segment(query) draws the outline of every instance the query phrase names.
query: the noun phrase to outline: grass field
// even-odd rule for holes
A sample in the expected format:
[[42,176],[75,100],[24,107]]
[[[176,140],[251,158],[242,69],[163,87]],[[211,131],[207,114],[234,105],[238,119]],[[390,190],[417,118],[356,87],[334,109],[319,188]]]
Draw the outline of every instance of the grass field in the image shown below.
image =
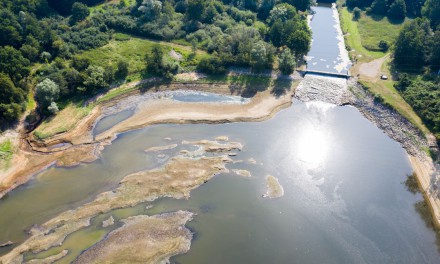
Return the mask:
[[392,45],[395,41],[403,24],[402,22],[398,22],[390,20],[387,17],[369,16],[364,13],[357,23],[359,33],[361,37],[362,46],[371,51],[380,51],[378,45],[379,41],[384,40]]
[[359,55],[363,56],[359,59],[362,61],[368,61],[379,58],[385,55],[385,53],[381,52],[367,50],[362,44],[362,38],[358,26],[358,21],[354,21],[352,18],[352,13],[349,12],[347,8],[343,8],[338,11],[340,12],[341,24],[342,29],[345,35],[345,40],[346,46],[348,46],[350,50],[350,54],[353,58]]
[[202,51],[198,50],[194,59],[191,55],[192,52],[191,47],[165,42],[150,40],[126,35],[118,33],[117,39],[126,39],[124,40],[111,40],[110,43],[102,47],[85,52],[79,55],[79,57],[90,59],[93,65],[104,65],[109,64],[116,65],[119,60],[124,60],[129,62],[129,73],[128,80],[130,81],[143,79],[149,77],[143,73],[146,66],[145,56],[151,51],[153,46],[158,44],[162,46],[165,52],[168,53],[172,49],[179,53],[184,57],[180,64],[185,68],[195,67],[200,59],[205,56],[210,56]]

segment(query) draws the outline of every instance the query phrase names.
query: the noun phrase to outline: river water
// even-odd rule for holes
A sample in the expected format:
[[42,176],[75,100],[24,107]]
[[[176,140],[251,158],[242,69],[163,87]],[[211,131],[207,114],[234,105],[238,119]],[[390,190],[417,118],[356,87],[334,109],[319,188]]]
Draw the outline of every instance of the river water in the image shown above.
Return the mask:
[[[111,212],[95,219],[91,227],[69,236],[63,247],[52,250],[57,253],[66,247],[72,251],[61,263],[67,263],[75,258],[80,252],[101,239],[110,230],[101,227],[99,223],[111,214],[117,221],[130,215],[141,214],[153,214],[178,210],[189,210],[198,214],[188,225],[195,234],[189,253],[171,258],[173,263],[437,263],[440,256],[435,233],[422,216],[421,195],[408,192],[404,182],[412,171],[404,150],[360,114],[355,108],[347,106],[342,107],[319,102],[304,103],[295,100],[291,107],[280,112],[273,118],[265,122],[210,125],[158,125],[121,134],[113,144],[105,148],[99,161],[70,168],[51,168],[39,174],[29,183],[17,189],[0,201],[0,241],[23,241],[26,236],[25,230],[36,224],[40,224],[62,212],[88,202],[101,192],[115,188],[120,180],[127,174],[160,166],[179,153],[179,148],[164,151],[165,156],[159,156],[155,153],[145,153],[144,149],[155,146],[179,143],[183,140],[213,139],[218,136],[229,136],[230,140],[244,143],[244,149],[233,158],[244,163],[229,164],[228,168],[248,169],[253,177],[247,178],[227,173],[219,175],[192,192],[190,200],[161,199],[153,203],[154,207],[146,211],[145,205]],[[277,200],[261,197],[266,191],[265,177],[270,174],[277,177],[284,188],[285,195]],[[120,116],[104,120],[100,130],[111,126]],[[251,157],[256,163],[247,162]],[[2,248],[0,254],[8,252]],[[320,33],[314,28],[315,35]]]

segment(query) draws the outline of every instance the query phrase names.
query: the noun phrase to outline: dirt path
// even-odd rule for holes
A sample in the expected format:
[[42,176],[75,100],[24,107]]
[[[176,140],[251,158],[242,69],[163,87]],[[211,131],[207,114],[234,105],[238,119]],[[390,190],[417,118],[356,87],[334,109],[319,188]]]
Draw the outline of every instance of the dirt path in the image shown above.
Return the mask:
[[389,57],[389,55],[387,55],[381,58],[377,59],[376,59],[370,62],[366,63],[359,64],[358,67],[355,67],[355,72],[357,68],[357,73],[360,74],[361,79],[366,79],[366,80],[375,82],[380,78],[382,65]]

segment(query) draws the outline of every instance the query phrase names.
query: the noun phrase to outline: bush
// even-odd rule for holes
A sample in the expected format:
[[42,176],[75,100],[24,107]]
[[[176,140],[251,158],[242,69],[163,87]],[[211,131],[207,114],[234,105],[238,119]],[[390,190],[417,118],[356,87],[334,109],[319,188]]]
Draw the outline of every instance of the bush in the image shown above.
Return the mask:
[[213,56],[213,57],[201,59],[198,65],[197,66],[197,70],[205,73],[212,74],[222,74],[226,73],[227,70],[223,63],[221,59],[216,56]]
[[355,20],[359,20],[361,16],[361,9],[360,9],[357,7],[356,6],[353,10],[353,19]]
[[383,40],[381,40],[380,42],[379,40],[378,47],[384,52],[388,51],[389,47],[389,43],[387,41]]

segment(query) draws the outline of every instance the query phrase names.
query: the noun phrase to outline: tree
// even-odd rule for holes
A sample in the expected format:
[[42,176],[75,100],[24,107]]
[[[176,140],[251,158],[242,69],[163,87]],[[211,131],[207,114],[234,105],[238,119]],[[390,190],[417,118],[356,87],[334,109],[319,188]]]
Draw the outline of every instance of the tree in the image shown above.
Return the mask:
[[389,11],[388,9],[388,14],[391,18],[403,20],[405,18],[406,14],[406,5],[404,0],[395,0],[390,6]]
[[258,17],[263,20],[267,19],[269,15],[271,10],[272,10],[276,3],[276,0],[262,0],[262,2],[258,11]]
[[310,48],[311,40],[311,36],[310,32],[303,30],[297,30],[295,31],[287,37],[286,45],[294,52],[298,58],[308,53],[308,52]]
[[285,2],[293,6],[297,9],[302,11],[306,11],[306,10],[310,9],[311,3],[311,1],[309,0],[287,0],[283,2]]
[[433,29],[436,29],[439,24],[440,26],[440,0],[426,0],[426,1],[422,9],[422,14],[429,19],[430,19],[431,23]]
[[291,52],[289,48],[285,48],[282,52],[279,58],[279,69],[284,75],[288,75],[292,74],[294,69],[296,65],[295,58],[293,54]]
[[381,15],[385,15],[387,13],[388,9],[388,7],[387,0],[376,0],[372,3],[371,8],[373,13]]
[[93,66],[91,65],[87,68],[85,77],[83,83],[89,93],[93,93],[100,89],[105,88],[109,86],[105,79],[106,79],[105,72],[104,68],[103,68],[99,66]]
[[430,64],[436,73],[437,72],[440,70],[440,28],[438,29],[437,29],[433,37],[433,43],[432,52],[430,56]]
[[23,79],[29,75],[30,71],[29,69],[30,61],[22,56],[21,52],[17,50],[10,46],[6,46],[4,47],[0,47],[0,71],[1,71],[9,75],[13,82],[17,85],[19,81]]
[[294,18],[297,16],[297,12],[295,8],[291,5],[284,3],[283,4],[279,4],[277,5],[270,11],[270,15],[268,19],[269,24],[271,25],[277,21],[285,22]]
[[8,45],[13,46],[18,48],[19,47],[22,40],[20,33],[22,31],[22,27],[21,27],[13,13],[9,10],[1,8],[3,9],[0,12],[0,46],[4,46]]
[[127,76],[129,72],[129,64],[128,62],[124,60],[119,60],[117,66],[117,70],[115,74],[116,78],[121,79],[125,79]]
[[395,44],[394,61],[396,65],[400,68],[407,70],[419,69],[421,67],[425,64],[427,57],[427,52],[429,51],[428,42],[432,33],[430,28],[429,21],[425,19],[418,18],[408,23],[405,24],[401,30],[398,36]]
[[144,0],[138,10],[144,14],[143,18],[148,21],[152,21],[158,18],[161,13],[162,9],[162,3],[161,1],[153,0]]
[[269,33],[270,39],[275,46],[278,47],[282,46],[284,42],[283,40],[284,34],[284,28],[283,23],[279,20],[272,25],[269,31]]
[[9,122],[17,120],[24,109],[25,93],[24,91],[16,87],[8,75],[0,72],[0,122]]
[[60,89],[58,85],[56,83],[49,79],[44,79],[43,81],[38,84],[37,84],[36,88],[35,97],[37,101],[39,104],[40,110],[41,108],[43,112],[44,111],[48,108],[47,107],[51,105],[51,103],[58,99],[60,93]]
[[151,53],[146,55],[147,64],[147,70],[155,74],[160,74],[161,72],[162,67],[163,63],[163,51],[161,46],[160,45],[157,45],[153,46]]
[[380,40],[378,44],[378,47],[384,52],[388,51],[389,47],[389,43],[388,42],[384,40]]
[[218,56],[214,55],[214,56],[207,58],[202,58],[198,64],[197,66],[197,70],[205,73],[212,74],[224,74],[227,70],[222,61]]
[[24,101],[25,95],[24,91],[16,87],[8,75],[0,72],[0,103],[4,104],[17,103],[21,103]]
[[46,62],[44,63],[49,63],[49,61],[52,57],[52,55],[48,52],[45,51],[41,53],[40,57],[41,61]]
[[267,64],[267,54],[266,47],[264,41],[261,41],[261,40],[253,44],[251,52],[251,61],[252,68],[256,71],[261,71]]
[[206,5],[204,0],[188,0],[188,5],[187,9],[186,14],[189,20],[193,20],[198,21],[201,19],[205,12],[205,5]]
[[361,16],[361,9],[357,7],[356,6],[353,10],[353,19],[355,20],[359,20]]
[[52,102],[48,107],[48,111],[52,114],[56,114],[59,110],[58,105],[57,106],[56,102]]
[[85,4],[78,2],[76,2],[72,5],[71,14],[72,12],[71,21],[73,24],[81,21],[85,19],[89,16],[90,13],[88,8]]

